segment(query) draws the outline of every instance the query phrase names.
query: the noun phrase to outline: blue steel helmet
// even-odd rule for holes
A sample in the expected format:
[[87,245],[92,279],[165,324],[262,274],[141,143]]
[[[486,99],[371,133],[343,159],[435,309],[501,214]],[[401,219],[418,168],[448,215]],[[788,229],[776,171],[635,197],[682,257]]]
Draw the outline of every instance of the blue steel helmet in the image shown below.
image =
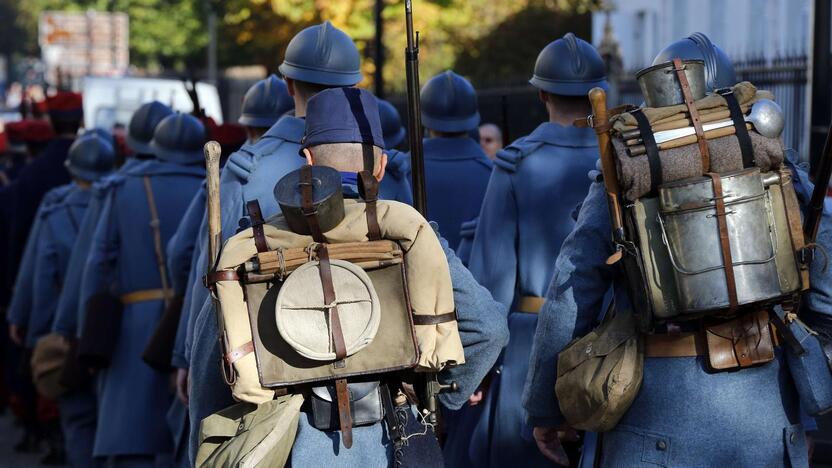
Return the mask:
[[168,106],[157,101],[154,101],[144,104],[135,111],[128,125],[126,140],[127,144],[135,153],[142,154],[153,154],[153,150],[150,145],[152,139],[157,125],[166,117],[173,114],[173,110]]
[[161,160],[182,164],[196,164],[204,161],[203,146],[206,141],[206,131],[202,123],[196,118],[188,114],[176,113],[163,119],[156,128],[151,146],[156,157]]
[[306,28],[293,37],[287,47],[283,63],[279,67],[280,73],[286,78],[316,84],[330,86],[353,86],[362,80],[360,54],[352,38],[342,31],[336,28],[329,22]]
[[738,81],[733,64],[724,51],[713,43],[705,34],[697,32],[688,37],[672,43],[659,52],[653,61],[653,65],[672,61],[675,57],[684,60],[703,60],[705,64],[706,85],[708,93],[717,89],[735,85]]
[[376,98],[383,132],[383,136],[386,148],[393,148],[402,143],[406,135],[406,132],[402,124],[400,115],[396,108],[389,102],[380,98]]
[[76,139],[70,147],[67,158],[64,164],[70,174],[80,179],[91,182],[96,181],[110,173],[114,168],[116,156],[112,141],[112,136],[105,131],[88,131]]
[[245,94],[242,105],[242,113],[237,122],[243,126],[266,128],[270,127],[284,114],[294,108],[294,102],[289,93],[285,82],[274,75],[270,76],[255,83]]
[[451,133],[466,132],[478,126],[480,121],[480,115],[478,111],[478,101],[476,93],[470,82],[461,76],[449,70],[433,77],[422,87],[420,97],[422,122],[425,127],[432,130]]
[[605,90],[609,88],[606,78],[606,67],[603,60],[595,47],[570,32],[545,46],[537,57],[533,76],[529,81],[533,86],[548,93],[567,96],[586,96],[591,89],[598,86]]

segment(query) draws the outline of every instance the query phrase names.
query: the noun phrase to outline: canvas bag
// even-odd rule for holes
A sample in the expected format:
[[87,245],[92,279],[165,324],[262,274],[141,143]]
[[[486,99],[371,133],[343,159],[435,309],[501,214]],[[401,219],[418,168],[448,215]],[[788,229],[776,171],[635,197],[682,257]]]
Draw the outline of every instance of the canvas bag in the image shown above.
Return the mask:
[[644,354],[635,316],[627,311],[615,313],[610,309],[601,325],[583,337],[575,339],[559,353],[557,363],[556,395],[562,413],[570,425],[577,429],[595,432],[604,432],[613,428],[629,408],[639,391],[643,375]]
[[303,397],[299,394],[290,394],[256,405],[249,403],[239,403],[214,414],[204,419],[200,425],[199,445],[195,461],[195,467],[228,468],[281,467],[286,464],[296,436]]

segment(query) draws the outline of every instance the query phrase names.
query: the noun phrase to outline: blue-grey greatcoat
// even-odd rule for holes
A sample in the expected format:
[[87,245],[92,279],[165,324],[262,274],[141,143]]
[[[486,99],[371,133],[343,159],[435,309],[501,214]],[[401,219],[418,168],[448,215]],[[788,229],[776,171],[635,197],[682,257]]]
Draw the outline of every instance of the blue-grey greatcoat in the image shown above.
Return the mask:
[[453,249],[457,249],[460,239],[459,234],[462,223],[473,219],[478,216],[493,165],[477,142],[465,136],[458,138],[429,138],[424,140],[424,159],[427,196],[427,218],[438,223],[440,232]]
[[[81,188],[75,184],[70,184],[61,200],[43,208],[39,215],[39,226],[36,242],[33,282],[34,298],[27,328],[26,347],[33,347],[39,338],[51,332],[57,306],[62,289],[66,286],[69,261],[91,197],[91,190]],[[64,434],[64,443],[69,464],[74,467],[92,467],[98,464],[92,457],[95,426],[95,396],[89,388],[82,388],[61,396],[58,400],[61,426]]]
[[[130,292],[162,288],[150,224],[150,214],[143,182],[145,176],[150,178],[159,215],[161,238],[164,245],[175,231],[184,212],[205,176],[201,165],[184,165],[166,161],[152,160],[134,168],[110,190],[94,234],[82,285],[81,302],[85,303],[93,294],[111,291],[115,277],[114,293],[119,296]],[[165,414],[172,398],[169,375],[156,371],[142,361],[141,355],[164,310],[164,303],[160,300],[150,300],[125,305],[117,344],[110,367],[101,372],[98,393],[99,411],[94,454],[98,456],[138,455],[153,456],[172,452],[171,436],[165,420]]]
[[587,174],[594,169],[597,159],[597,140],[592,130],[566,127],[550,122],[541,123],[530,135],[519,139],[498,153],[477,225],[469,266],[474,277],[493,294],[494,298],[512,309],[508,317],[511,339],[503,355],[499,374],[494,376],[486,398],[487,414],[472,437],[471,454],[481,454],[480,465],[501,466],[520,461],[527,466],[546,466],[550,463],[537,450],[518,397],[522,392],[528,369],[528,360],[537,320],[537,314],[519,311],[517,307],[520,297],[543,297],[553,274],[554,262],[562,243],[574,226],[573,211],[585,196],[589,185]]
[[25,329],[28,325],[34,303],[34,281],[37,241],[41,232],[43,214],[49,211],[53,205],[60,204],[63,199],[72,189],[72,184],[66,184],[54,188],[48,191],[43,197],[33,220],[20,260],[19,268],[15,279],[13,292],[7,315],[7,322]]
[[[830,389],[832,385],[828,366],[817,341],[793,325],[792,329],[807,351],[801,358],[780,347],[776,359],[768,364],[735,372],[707,373],[701,357],[645,358],[643,382],[638,396],[615,428],[603,435],[601,466],[731,466],[744,467],[781,466],[808,467],[808,457],[804,429],[801,423],[800,404],[811,413],[830,406]],[[579,213],[577,224],[562,246],[546,301],[540,313],[523,401],[531,425],[553,427],[564,422],[554,394],[556,355],[569,341],[588,332],[599,315],[605,293],[612,284],[616,287],[617,310],[625,312],[630,305],[618,284],[614,284],[613,268],[604,263],[613,250],[610,240],[610,226],[603,185],[599,179],[591,187]],[[812,289],[804,295],[805,313],[832,315],[832,271],[823,272],[821,262],[812,264]],[[832,246],[829,203],[827,204],[818,241],[821,245]],[[794,181],[799,197],[804,204],[811,192],[805,173],[798,173]]]
[[[230,156],[222,172],[220,188],[223,242],[237,232],[238,220],[246,216],[245,203],[250,200],[258,200],[265,218],[278,213],[279,209],[273,195],[274,186],[282,176],[304,165],[307,161],[299,155],[300,143],[304,135],[305,123],[303,119],[292,116],[284,116],[274,125],[254,144],[246,145]],[[207,266],[207,220],[203,217],[198,232],[199,238],[193,254],[197,257],[194,271],[186,288],[185,308],[180,323],[187,323],[187,331],[184,335],[185,345],[180,344],[183,333],[178,333],[178,343],[174,351],[184,349],[183,360],[189,365],[191,381],[200,383],[193,386],[189,402],[189,418],[192,422],[190,434],[190,459],[195,459],[199,422],[211,414],[230,405],[230,392],[219,374],[216,324],[215,317],[209,296],[200,279]]]
[[63,288],[59,297],[52,330],[68,338],[75,338],[79,336],[80,332],[78,325],[83,309],[80,299],[83,274],[95,230],[105,201],[110,190],[122,177],[144,161],[140,159],[130,158],[115,172],[92,184],[89,203],[80,224],[78,234],[69,261]]
[[379,196],[381,199],[398,201],[409,205],[413,205],[413,199],[411,187],[411,177],[409,155],[394,149],[387,149],[383,151],[387,154],[388,160],[385,175],[380,184],[379,191]]
[[[94,232],[103,207],[104,200],[117,179],[142,161],[130,157],[116,173],[109,175],[94,183],[90,191],[90,199],[80,224],[67,267],[62,289],[57,304],[52,330],[57,333],[70,339],[76,338],[79,334],[78,325],[82,310],[79,304],[82,278]],[[98,466],[103,464],[100,460],[92,458],[97,422],[97,405],[95,389],[90,384],[59,398],[60,415],[68,458],[71,466]]]
[[70,256],[90,199],[90,190],[82,188],[72,182],[60,201],[49,205],[40,211],[39,232],[35,241],[33,285],[33,303],[27,327],[26,346],[33,347],[39,338],[51,332],[60,293],[65,282]]
[[[191,201],[176,231],[168,243],[167,250],[168,268],[171,274],[171,283],[176,295],[184,296],[189,284],[199,284],[204,271],[200,271],[196,264],[195,247],[200,236],[198,231],[206,211],[206,186],[204,182]],[[177,398],[173,398],[167,413],[167,420],[173,439],[174,449],[173,454],[175,465],[185,467],[190,465],[188,451],[188,438],[190,427],[187,406]],[[170,365],[178,369],[188,369],[184,350],[188,319],[187,312],[190,304],[184,300]]]

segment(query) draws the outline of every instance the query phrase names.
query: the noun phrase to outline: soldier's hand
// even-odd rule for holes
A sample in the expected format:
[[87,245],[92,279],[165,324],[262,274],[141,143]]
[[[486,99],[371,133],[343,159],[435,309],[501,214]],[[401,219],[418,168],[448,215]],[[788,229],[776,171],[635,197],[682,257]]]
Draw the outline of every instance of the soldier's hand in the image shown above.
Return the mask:
[[484,391],[480,388],[479,387],[468,399],[468,405],[471,406],[475,406],[482,402],[484,398]]
[[562,446],[561,440],[578,441],[577,431],[567,426],[560,427],[534,427],[533,432],[533,436],[536,442],[538,448],[545,457],[558,464],[564,466],[569,466],[569,461],[568,456]]
[[24,336],[23,329],[17,325],[13,324],[9,324],[9,336],[12,342],[18,346],[23,346]]
[[187,407],[189,400],[189,373],[188,369],[177,369],[176,374],[176,391],[178,399]]

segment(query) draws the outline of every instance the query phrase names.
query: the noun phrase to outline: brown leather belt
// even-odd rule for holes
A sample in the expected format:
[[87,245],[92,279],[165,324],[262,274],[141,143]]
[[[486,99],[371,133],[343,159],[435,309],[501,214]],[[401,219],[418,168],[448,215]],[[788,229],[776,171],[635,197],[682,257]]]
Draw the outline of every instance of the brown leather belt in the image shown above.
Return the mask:
[[644,353],[645,357],[689,357],[704,356],[706,353],[706,347],[700,332],[688,332],[686,333],[658,334],[650,334],[644,335]]
[[173,295],[173,290],[155,289],[149,289],[147,290],[139,290],[124,294],[119,297],[123,305],[127,305],[146,301],[172,299]]
[[520,298],[517,304],[516,311],[527,313],[531,313],[535,314],[539,312],[546,300],[544,297],[532,296],[524,296]]

